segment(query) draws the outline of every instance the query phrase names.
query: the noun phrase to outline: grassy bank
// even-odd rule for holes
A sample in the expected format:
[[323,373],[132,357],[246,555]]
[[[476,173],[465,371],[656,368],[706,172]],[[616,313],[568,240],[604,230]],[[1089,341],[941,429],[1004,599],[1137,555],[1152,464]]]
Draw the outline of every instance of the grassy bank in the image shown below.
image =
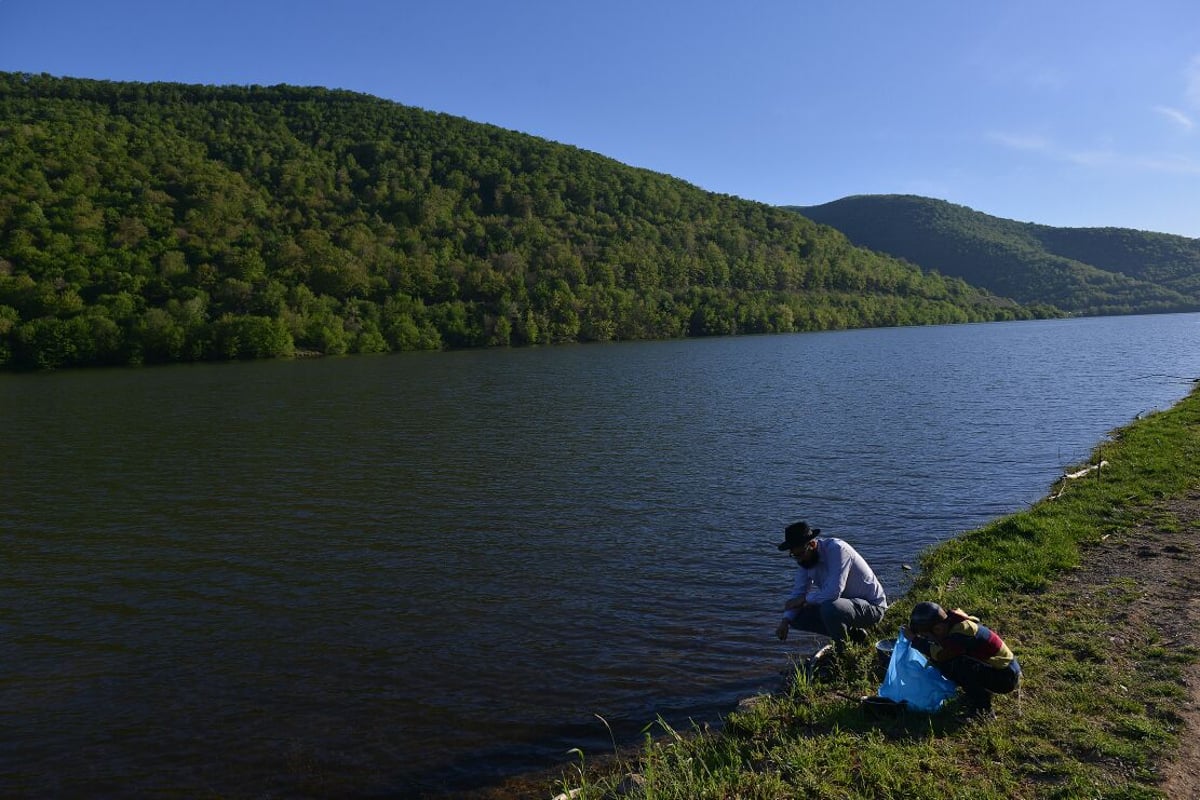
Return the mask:
[[[997,721],[969,722],[953,707],[937,715],[876,716],[863,709],[855,698],[877,692],[872,647],[851,648],[833,681],[811,684],[800,675],[788,691],[765,698],[729,715],[721,731],[659,729],[636,757],[624,759],[618,774],[591,771],[584,763],[554,791],[572,787],[576,798],[612,797],[624,773],[638,775],[634,795],[655,798],[913,798],[958,797],[1136,798],[1161,796],[1162,771],[1176,748],[1182,720],[1179,712],[1188,695],[1183,673],[1200,659],[1200,653],[1161,624],[1167,614],[1182,615],[1159,589],[1182,578],[1170,558],[1191,558],[1198,536],[1200,473],[1200,389],[1169,410],[1133,422],[1096,449],[1090,463],[1108,462],[1103,468],[1055,485],[1047,497],[1026,511],[1003,518],[924,553],[914,587],[891,608],[882,626],[893,632],[917,600],[929,599],[979,615],[1013,646],[1025,670],[1022,693],[996,698]],[[1152,531],[1170,540],[1165,561],[1142,561],[1140,531]]]

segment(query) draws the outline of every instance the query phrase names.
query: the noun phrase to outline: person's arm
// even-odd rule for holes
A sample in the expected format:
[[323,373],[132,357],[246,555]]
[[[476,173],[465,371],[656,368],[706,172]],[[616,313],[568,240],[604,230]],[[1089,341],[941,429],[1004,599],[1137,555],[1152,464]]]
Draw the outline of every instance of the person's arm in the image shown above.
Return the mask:
[[809,581],[807,570],[802,568],[797,570],[793,583],[793,589],[784,605],[783,616],[776,629],[776,635],[781,640],[786,640],[791,623],[795,616],[796,612],[803,608],[806,603],[805,598]]
[[806,605],[810,581],[809,570],[798,568],[795,575],[792,590],[784,605],[784,621],[789,622],[795,619],[795,612],[802,608]]

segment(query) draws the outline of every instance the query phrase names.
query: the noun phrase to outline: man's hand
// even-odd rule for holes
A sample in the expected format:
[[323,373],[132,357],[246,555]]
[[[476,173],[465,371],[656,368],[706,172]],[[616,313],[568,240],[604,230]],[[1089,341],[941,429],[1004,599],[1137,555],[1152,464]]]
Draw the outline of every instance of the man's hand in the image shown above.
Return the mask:
[[785,641],[787,638],[790,625],[788,620],[784,618],[777,627],[776,634],[780,641]]

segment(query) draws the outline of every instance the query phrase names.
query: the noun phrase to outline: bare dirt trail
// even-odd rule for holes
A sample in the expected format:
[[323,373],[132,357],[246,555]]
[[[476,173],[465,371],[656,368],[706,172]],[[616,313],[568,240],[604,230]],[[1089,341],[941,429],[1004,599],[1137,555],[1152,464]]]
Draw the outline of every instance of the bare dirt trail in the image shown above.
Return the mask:
[[[1151,519],[1086,549],[1080,568],[1063,578],[1085,603],[1090,594],[1105,591],[1115,580],[1132,579],[1142,589],[1140,598],[1111,619],[1110,640],[1117,649],[1128,636],[1130,622],[1152,622],[1160,631],[1163,644],[1174,647],[1200,647],[1200,583],[1196,578],[1200,555],[1200,489],[1185,496],[1165,502],[1161,507],[1162,514],[1151,515]],[[1189,800],[1200,798],[1200,662],[1188,666],[1184,680],[1190,698],[1177,711],[1181,723],[1179,751],[1165,754],[1158,767],[1164,778],[1161,788],[1170,799]]]

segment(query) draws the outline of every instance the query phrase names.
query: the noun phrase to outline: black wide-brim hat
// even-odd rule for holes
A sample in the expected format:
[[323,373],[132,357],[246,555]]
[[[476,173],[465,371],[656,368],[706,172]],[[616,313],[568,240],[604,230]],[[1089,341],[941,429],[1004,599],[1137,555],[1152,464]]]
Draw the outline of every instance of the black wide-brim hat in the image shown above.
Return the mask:
[[790,525],[785,528],[785,541],[778,545],[778,550],[790,550],[804,545],[817,537],[820,533],[820,529],[812,528],[804,521],[799,521]]

